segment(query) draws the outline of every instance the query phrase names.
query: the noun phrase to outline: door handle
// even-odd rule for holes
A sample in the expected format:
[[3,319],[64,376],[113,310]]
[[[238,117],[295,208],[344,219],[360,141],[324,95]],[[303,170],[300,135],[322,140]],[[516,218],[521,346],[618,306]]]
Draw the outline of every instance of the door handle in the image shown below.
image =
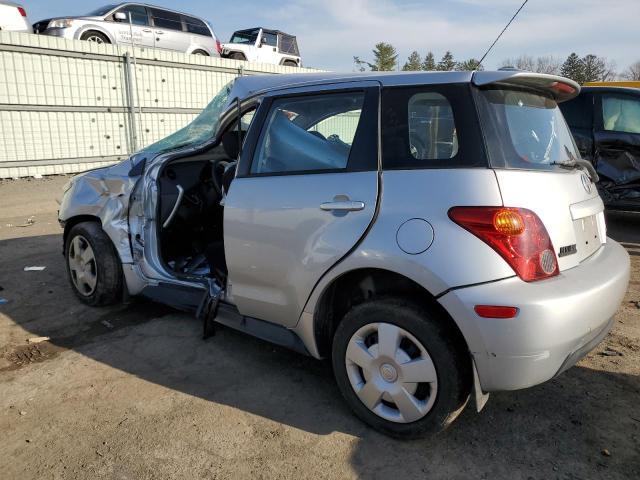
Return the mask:
[[156,35],[157,34],[161,35],[165,33],[162,31],[156,31]]
[[145,32],[152,32],[152,30],[150,29],[149,29],[146,28],[141,31]]
[[365,203],[361,201],[333,201],[331,202],[325,202],[320,205],[320,209],[324,211],[362,211],[365,207]]

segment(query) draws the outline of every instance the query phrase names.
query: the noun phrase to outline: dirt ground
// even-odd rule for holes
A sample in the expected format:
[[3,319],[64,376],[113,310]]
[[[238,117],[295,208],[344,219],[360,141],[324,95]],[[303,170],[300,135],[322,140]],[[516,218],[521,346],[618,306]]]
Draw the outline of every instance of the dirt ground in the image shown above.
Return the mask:
[[[0,181],[0,296],[8,301],[0,307],[0,477],[8,479],[85,478],[143,479],[152,478],[323,478],[530,479],[640,479],[640,215],[608,215],[609,235],[623,243],[631,255],[633,272],[629,291],[617,315],[615,329],[595,351],[557,379],[524,391],[492,394],[483,413],[468,407],[450,430],[430,441],[398,442],[376,433],[359,422],[343,403],[327,365],[221,327],[214,338],[202,341],[200,325],[192,316],[141,300],[125,306],[95,309],[81,305],[67,283],[61,253],[61,231],[56,221],[57,202],[66,177],[50,177],[39,180]],[[28,337],[50,336],[48,343],[28,344]],[[23,271],[25,266],[46,266],[44,271]],[[35,223],[22,227],[30,216]]]

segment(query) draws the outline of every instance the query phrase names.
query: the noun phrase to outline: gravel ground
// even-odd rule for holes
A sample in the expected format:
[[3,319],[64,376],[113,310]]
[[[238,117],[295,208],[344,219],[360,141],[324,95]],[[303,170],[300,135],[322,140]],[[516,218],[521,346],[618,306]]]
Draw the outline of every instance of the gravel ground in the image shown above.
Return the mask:
[[[61,253],[61,232],[56,221],[57,202],[66,177],[49,177],[39,180],[0,181],[0,296],[9,302],[0,306],[0,473],[6,479],[79,478],[147,479],[152,478],[274,478],[619,479],[640,479],[640,215],[608,215],[609,235],[624,243],[632,256],[632,281],[613,330],[598,349],[557,379],[524,391],[492,394],[486,409],[479,414],[469,407],[450,430],[430,441],[398,442],[373,432],[352,416],[337,391],[328,365],[223,328],[207,342],[200,340],[200,324],[191,316],[143,300],[110,308],[90,309],[75,299],[67,283]],[[29,345],[28,337],[51,336],[51,341]],[[24,266],[46,266],[44,271],[23,272]]]

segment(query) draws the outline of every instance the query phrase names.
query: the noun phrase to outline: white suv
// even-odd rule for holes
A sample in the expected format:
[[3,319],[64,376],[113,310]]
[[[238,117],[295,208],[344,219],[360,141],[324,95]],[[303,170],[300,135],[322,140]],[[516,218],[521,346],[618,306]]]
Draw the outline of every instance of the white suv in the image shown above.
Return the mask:
[[298,48],[296,37],[277,30],[270,30],[258,27],[234,32],[229,42],[222,45],[222,56],[228,58],[232,59],[297,67],[301,66],[301,60]]
[[0,31],[14,31],[30,33],[33,32],[24,7],[19,4],[9,1],[0,0]]

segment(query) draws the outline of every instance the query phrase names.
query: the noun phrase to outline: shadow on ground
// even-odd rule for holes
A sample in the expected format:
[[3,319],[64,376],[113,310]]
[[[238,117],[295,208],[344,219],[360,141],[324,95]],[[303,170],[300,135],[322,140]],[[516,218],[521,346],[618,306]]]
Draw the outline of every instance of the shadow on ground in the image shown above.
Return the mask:
[[[523,391],[494,394],[485,410],[479,416],[469,407],[450,430],[430,441],[401,442],[387,438],[368,429],[352,416],[337,391],[328,365],[221,327],[215,337],[202,342],[200,324],[191,316],[144,301],[99,310],[83,306],[73,295],[66,281],[58,234],[0,242],[2,296],[10,300],[0,311],[34,336],[51,336],[51,342],[40,346],[40,355],[21,357],[23,363],[46,361],[67,348],[137,377],[212,402],[231,406],[321,436],[339,431],[359,438],[349,460],[357,474],[371,478],[412,478],[552,478],[573,479],[640,478],[640,381],[637,377],[578,366],[546,384]],[[619,241],[636,243],[640,222],[609,229]],[[10,375],[21,366],[10,354],[18,339],[11,339],[12,345],[4,346],[3,354],[12,361],[3,369]],[[25,265],[47,265],[44,272],[23,272]],[[606,447],[611,456],[601,454]]]

